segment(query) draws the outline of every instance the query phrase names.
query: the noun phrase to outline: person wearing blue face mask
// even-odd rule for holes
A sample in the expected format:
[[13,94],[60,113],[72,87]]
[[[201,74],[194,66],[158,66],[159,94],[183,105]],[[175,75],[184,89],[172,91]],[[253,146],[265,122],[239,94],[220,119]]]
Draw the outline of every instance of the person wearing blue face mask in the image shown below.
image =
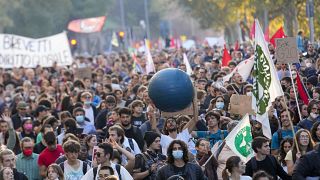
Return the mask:
[[184,179],[193,180],[203,180],[207,179],[204,174],[200,166],[197,164],[191,163],[187,161],[189,161],[188,154],[188,149],[187,145],[184,141],[178,140],[173,140],[170,144],[167,151],[167,164],[161,167],[157,173],[156,180],[160,180],[167,179],[174,175],[178,175],[184,178]]
[[78,107],[73,110],[73,115],[77,123],[77,125],[81,128],[83,128],[83,134],[94,134],[96,131],[95,126],[92,124],[90,122],[85,116],[85,110],[83,108],[79,107]]

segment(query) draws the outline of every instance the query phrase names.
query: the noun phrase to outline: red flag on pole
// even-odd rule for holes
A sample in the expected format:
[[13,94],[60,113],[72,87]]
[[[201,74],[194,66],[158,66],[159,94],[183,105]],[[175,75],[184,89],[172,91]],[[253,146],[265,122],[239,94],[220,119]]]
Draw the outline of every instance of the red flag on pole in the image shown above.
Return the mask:
[[223,53],[222,62],[222,67],[227,66],[228,66],[228,64],[232,59],[232,58],[228,51],[226,47],[226,45],[224,45]]
[[239,50],[239,41],[237,40],[235,44],[234,50],[237,51]]
[[106,16],[100,16],[102,17],[97,17],[82,19],[72,20],[74,21],[69,22],[68,26],[68,30],[73,31],[79,33],[87,33],[100,32],[102,29],[104,25],[106,18]]
[[282,27],[280,27],[275,34],[271,37],[270,41],[271,45],[272,43],[274,47],[276,47],[275,40],[277,38],[283,38],[287,36],[285,34]]
[[297,89],[301,99],[305,105],[308,105],[309,103],[307,92],[306,92],[300,79],[299,73],[297,72],[296,82],[297,86]]

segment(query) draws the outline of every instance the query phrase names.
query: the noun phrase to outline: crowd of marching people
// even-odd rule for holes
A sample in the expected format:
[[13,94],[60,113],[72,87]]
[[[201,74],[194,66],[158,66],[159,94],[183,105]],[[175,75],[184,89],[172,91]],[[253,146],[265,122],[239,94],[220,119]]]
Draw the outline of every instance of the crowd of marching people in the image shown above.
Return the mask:
[[[251,180],[300,179],[320,177],[320,146],[320,118],[319,114],[320,86],[319,76],[320,66],[320,47],[313,44],[300,44],[300,63],[294,65],[290,73],[288,64],[276,64],[274,47],[270,44],[269,50],[275,64],[276,70],[285,95],[276,99],[268,110],[272,139],[264,138],[261,123],[250,118],[253,139],[251,145],[255,155],[246,163],[230,149],[224,140],[242,118],[239,114],[234,114],[229,111],[231,94],[235,94],[251,96],[253,88],[252,76],[244,80],[240,73],[234,73],[229,81],[222,81],[224,77],[233,71],[239,63],[254,56],[254,47],[248,43],[244,43],[239,47],[229,49],[232,59],[225,68],[221,66],[222,47],[200,46],[194,49],[186,50],[182,48],[155,50],[151,52],[156,71],[170,67],[188,71],[183,59],[184,53],[188,58],[192,69],[191,78],[196,89],[197,99],[194,103],[192,116],[182,114],[177,116],[164,118],[159,110],[154,105],[148,95],[148,84],[154,73],[145,74],[147,58],[144,54],[139,53],[134,56],[125,52],[94,56],[77,56],[71,66],[59,67],[54,64],[50,67],[0,69],[0,140],[1,144],[0,157],[0,180],[127,180],[206,180]],[[299,73],[308,96],[308,103],[304,103],[295,91],[295,81],[291,81],[291,73],[295,79]],[[90,77],[80,78],[76,75],[78,68],[90,68],[91,72]]]

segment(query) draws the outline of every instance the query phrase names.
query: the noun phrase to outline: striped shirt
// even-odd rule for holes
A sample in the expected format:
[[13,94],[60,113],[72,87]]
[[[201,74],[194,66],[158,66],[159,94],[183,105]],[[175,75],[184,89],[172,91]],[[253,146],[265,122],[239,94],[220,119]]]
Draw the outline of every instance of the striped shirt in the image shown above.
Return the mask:
[[39,155],[34,153],[29,157],[24,155],[25,154],[21,153],[17,155],[16,165],[16,169],[20,172],[24,174],[28,177],[29,180],[38,180],[42,179],[40,177],[39,171],[40,172],[38,165],[38,159]]

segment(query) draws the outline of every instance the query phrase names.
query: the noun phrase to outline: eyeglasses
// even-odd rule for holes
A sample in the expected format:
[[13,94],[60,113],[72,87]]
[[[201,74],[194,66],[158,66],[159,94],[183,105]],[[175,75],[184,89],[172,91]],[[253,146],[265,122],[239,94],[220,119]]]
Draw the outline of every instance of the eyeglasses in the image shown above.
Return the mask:
[[300,139],[309,139],[309,136],[300,136]]

